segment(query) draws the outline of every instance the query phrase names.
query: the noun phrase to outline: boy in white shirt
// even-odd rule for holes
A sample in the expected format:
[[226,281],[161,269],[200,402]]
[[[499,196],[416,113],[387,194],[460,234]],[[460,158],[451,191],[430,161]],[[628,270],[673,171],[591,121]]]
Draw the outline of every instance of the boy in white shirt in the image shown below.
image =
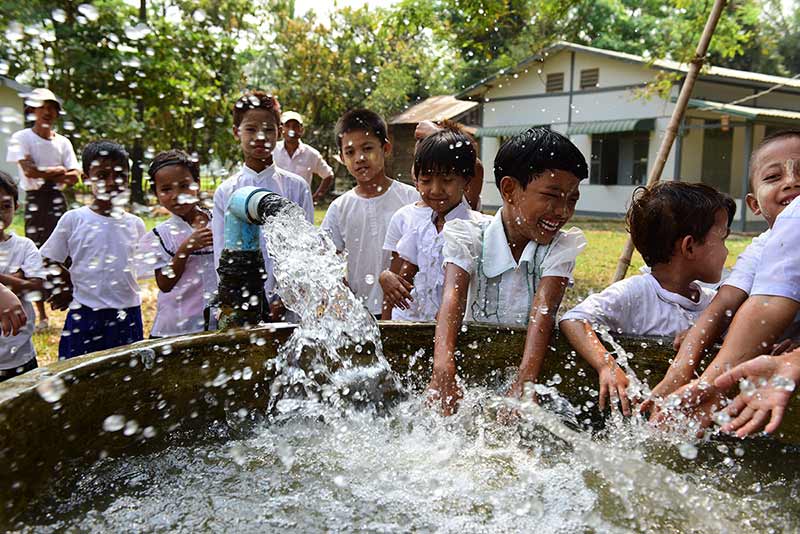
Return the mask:
[[277,143],[274,153],[275,163],[281,168],[303,177],[311,189],[314,174],[318,175],[322,181],[313,196],[314,203],[321,201],[333,185],[334,173],[331,167],[314,147],[303,143],[301,139],[305,131],[302,117],[298,112],[290,111],[281,114],[283,130],[283,139]]
[[[151,338],[188,334],[206,330],[206,311],[217,290],[218,280],[214,265],[212,232],[210,227],[211,213],[199,205],[200,172],[199,163],[181,150],[170,150],[157,154],[148,168],[152,190],[161,205],[171,213],[170,217],[145,235],[139,243],[138,259],[144,268],[154,273],[159,289],[157,311],[150,334]],[[208,323],[214,323],[209,312]]]
[[[276,97],[260,91],[253,91],[244,95],[235,102],[233,109],[233,133],[242,150],[244,161],[241,169],[222,183],[215,192],[212,221],[213,244],[215,267],[219,268],[220,257],[224,248],[225,214],[231,197],[240,187],[251,186],[268,189],[294,202],[305,210],[307,220],[313,223],[314,217],[313,201],[307,184],[303,178],[281,168],[274,163],[273,152],[281,132],[280,105]],[[285,309],[279,297],[275,292],[275,280],[265,238],[262,233],[260,239],[267,277],[264,286],[266,301],[263,313],[265,319],[282,320],[285,314]]]
[[40,255],[34,243],[26,237],[20,237],[9,231],[18,202],[18,190],[11,177],[0,171],[0,282],[18,296],[26,317],[25,325],[15,335],[0,337],[0,382],[21,374],[37,367],[36,354],[32,339],[34,327],[34,312],[31,300],[40,300],[45,276]]
[[[39,88],[26,95],[26,114],[33,113],[35,120],[34,127],[15,132],[10,138],[6,160],[10,163],[17,163],[19,168],[19,185],[25,192],[25,234],[40,248],[50,236],[58,221],[67,209],[67,201],[61,190],[76,183],[80,174],[78,161],[70,140],[54,131],[62,106],[56,95],[47,89]],[[36,305],[39,318],[38,329],[48,328],[48,322],[44,301],[37,301]]]
[[322,225],[330,234],[338,250],[347,252],[347,281],[354,294],[361,299],[372,314],[379,318],[383,305],[383,295],[379,280],[380,273],[390,266],[390,252],[382,249],[389,223],[394,213],[401,207],[419,200],[419,195],[414,188],[385,176],[385,160],[391,150],[385,121],[376,113],[365,109],[350,110],[340,118],[335,127],[336,139],[343,162],[357,183],[355,187],[336,199],[329,207]]
[[42,247],[40,252],[44,259],[60,265],[62,270],[54,284],[53,296],[49,299],[54,309],[69,309],[59,345],[59,359],[67,359],[84,354],[128,344],[143,339],[139,286],[136,281],[135,254],[136,247],[146,230],[142,219],[123,210],[128,201],[129,165],[128,154],[122,146],[114,142],[105,140],[90,142],[83,150],[82,162],[85,178],[91,185],[94,199],[91,205],[68,211],[59,221],[52,235]]

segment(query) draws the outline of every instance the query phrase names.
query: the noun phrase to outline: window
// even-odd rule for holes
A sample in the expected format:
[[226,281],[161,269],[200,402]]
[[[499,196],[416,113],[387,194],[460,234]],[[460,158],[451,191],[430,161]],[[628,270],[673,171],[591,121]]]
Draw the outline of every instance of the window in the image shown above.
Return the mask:
[[552,73],[547,75],[546,84],[546,92],[562,92],[564,89],[564,72],[560,73]]
[[590,183],[606,185],[640,185],[646,183],[649,147],[649,132],[625,132],[620,133],[593,135],[590,169]]
[[599,68],[594,68],[590,69],[581,70],[580,75],[580,88],[581,90],[593,88],[598,86],[599,82]]

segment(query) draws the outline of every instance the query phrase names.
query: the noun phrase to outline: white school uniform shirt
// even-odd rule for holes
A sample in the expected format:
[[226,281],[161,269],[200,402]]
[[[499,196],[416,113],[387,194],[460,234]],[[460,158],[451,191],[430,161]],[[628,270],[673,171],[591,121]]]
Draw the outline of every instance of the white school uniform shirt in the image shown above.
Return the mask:
[[380,314],[382,310],[383,294],[378,279],[381,272],[390,266],[391,253],[383,248],[389,223],[394,213],[403,206],[417,201],[421,198],[415,188],[392,179],[389,186],[381,196],[370,198],[363,198],[352,189],[336,199],[329,207],[321,227],[329,232],[337,250],[347,252],[347,281],[354,294],[361,299],[372,314]]
[[401,238],[407,233],[416,225],[428,220],[432,214],[432,210],[428,205],[417,206],[418,202],[414,202],[406,205],[397,210],[393,215],[387,229],[383,245],[383,249],[390,252],[397,252],[397,245]]
[[[38,168],[43,170],[49,168],[62,166],[68,170],[79,169],[79,164],[71,142],[65,137],[55,132],[52,139],[43,139],[30,128],[14,132],[9,140],[6,162],[16,164],[27,156],[31,157]],[[25,191],[37,190],[46,182],[41,178],[31,179],[24,175],[22,167],[18,165],[19,171],[19,183]],[[63,185],[59,184],[59,188],[63,188]]]
[[300,141],[297,150],[290,156],[285,147],[284,141],[278,141],[276,145],[273,156],[275,163],[279,168],[287,170],[305,179],[309,188],[312,183],[313,175],[316,174],[323,178],[326,178],[333,175],[333,171],[329,164],[325,161],[321,154],[315,148]]
[[[314,211],[312,199],[308,186],[304,179],[273,164],[261,171],[257,172],[244,165],[238,172],[227,179],[218,187],[214,195],[214,200],[212,216],[213,247],[215,268],[219,267],[219,261],[224,245],[224,220],[229,201],[234,192],[242,187],[253,186],[266,189],[276,193],[294,202],[304,209],[308,221],[313,223],[314,217]],[[266,239],[262,233],[260,237],[261,249],[264,260],[267,277],[264,284],[266,295],[271,295],[274,291],[276,282],[274,277],[272,260],[267,252]]]
[[753,283],[750,295],[763,295],[784,297],[800,302],[800,195],[790,203],[775,220],[773,227],[763,249],[760,262]]
[[727,285],[738,288],[749,295],[751,291],[757,270],[760,262],[764,247],[771,233],[771,230],[767,230],[755,238],[751,242],[738,257],[731,272],[727,278],[722,281],[721,285]]
[[[30,239],[10,233],[8,240],[0,242],[0,273],[8,275],[21,271],[26,278],[39,278],[43,279],[47,276],[43,270],[42,259],[36,246]],[[20,299],[28,321],[16,336],[0,336],[0,369],[6,370],[19,367],[35,358],[36,354],[32,339],[35,322],[35,314],[32,302],[24,297]]]
[[[203,249],[193,251],[189,254],[184,272],[170,292],[159,291],[157,299],[157,311],[150,335],[160,337],[187,334],[203,331],[205,325],[204,312],[217,291],[218,279],[214,264],[213,247],[209,246]],[[137,256],[139,275],[147,271],[151,277],[158,268],[165,274],[181,244],[193,234],[194,228],[183,219],[173,214],[165,221],[159,224],[141,239]]]
[[91,210],[88,205],[80,208],[67,211],[58,222],[53,234],[40,249],[41,256],[62,264],[69,257],[72,261],[69,271],[73,287],[73,302],[94,309],[122,309],[139,306],[141,302],[136,269],[136,247],[146,231],[144,222],[137,216],[125,212],[119,217],[100,215]]
[[[413,299],[408,310],[392,309],[392,320],[423,321],[434,321],[441,304],[444,283],[443,254],[444,237],[443,232],[437,232],[434,220],[435,214],[431,209],[429,215],[423,220],[412,227],[400,240],[397,245],[397,251],[400,257],[417,266],[419,271],[415,275],[411,294]],[[466,220],[478,222],[492,218],[471,209],[466,201],[462,202],[445,215],[445,222],[456,220]]]
[[577,257],[587,244],[581,229],[573,227],[568,230],[558,232],[550,244],[544,245],[531,241],[525,247],[518,263],[514,260],[504,229],[501,216],[502,207],[493,218],[478,221],[468,220],[455,220],[445,224],[443,253],[444,264],[451,263],[466,271],[470,276],[465,320],[501,324],[528,325],[531,304],[541,279],[549,276],[567,278],[572,282],[572,275]]
[[575,307],[564,314],[561,320],[581,320],[589,322],[594,328],[605,327],[612,333],[637,335],[672,336],[691,327],[712,300],[716,291],[693,282],[692,287],[698,291],[699,298],[697,302],[679,294],[664,289],[652,274],[648,273],[627,278],[613,284],[602,291],[589,296]]

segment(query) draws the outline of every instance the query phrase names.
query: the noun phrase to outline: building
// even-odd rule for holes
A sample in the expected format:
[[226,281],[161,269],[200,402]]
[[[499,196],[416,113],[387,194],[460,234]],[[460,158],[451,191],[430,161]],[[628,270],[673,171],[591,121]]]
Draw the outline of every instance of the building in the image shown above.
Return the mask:
[[6,162],[9,139],[12,133],[23,128],[24,118],[24,98],[19,94],[30,92],[31,88],[18,83],[9,78],[0,76],[0,169],[15,178],[18,173],[17,165]]
[[[569,136],[590,162],[590,177],[581,187],[581,198],[577,207],[578,214],[618,218],[624,213],[633,190],[646,181],[675,105],[680,85],[667,86],[667,96],[645,89],[665,73],[686,74],[687,66],[668,60],[647,61],[644,57],[560,41],[511,69],[496,74],[462,91],[455,97],[479,103],[480,126],[477,130],[486,171],[484,178],[483,201],[486,207],[498,207],[501,201],[494,183],[492,160],[503,140],[532,126],[546,126]],[[800,80],[711,66],[703,70],[697,82],[677,140],[668,157],[662,179],[706,183],[732,195],[738,203],[736,226],[740,229],[757,229],[764,221],[748,212],[744,203],[748,188],[749,155],[766,134],[780,129],[800,127]]]
[[392,145],[392,154],[387,171],[388,175],[396,179],[411,183],[411,170],[414,158],[415,144],[414,133],[417,123],[426,120],[435,120],[449,119],[466,125],[469,131],[473,132],[479,123],[479,103],[471,101],[459,100],[449,94],[431,97],[409,108],[402,113],[391,118],[388,124],[390,141]]

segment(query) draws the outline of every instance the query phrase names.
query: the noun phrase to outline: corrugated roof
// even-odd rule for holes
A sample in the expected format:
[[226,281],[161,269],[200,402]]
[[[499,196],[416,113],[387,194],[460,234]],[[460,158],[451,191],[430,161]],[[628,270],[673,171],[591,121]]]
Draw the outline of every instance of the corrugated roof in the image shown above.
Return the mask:
[[689,104],[690,108],[702,111],[709,111],[752,119],[763,118],[770,119],[779,119],[785,121],[800,121],[800,112],[776,109],[760,108],[722,103],[718,102],[696,99],[690,99]]
[[19,93],[31,92],[33,90],[30,86],[23,84],[19,83],[12,79],[4,76],[0,76],[0,86],[5,86]]
[[[545,60],[549,56],[564,50],[576,51],[599,55],[633,63],[644,64],[649,64],[658,69],[684,73],[688,71],[688,65],[671,60],[659,59],[651,62],[642,56],[592,47],[564,41],[560,41],[544,49],[541,53],[530,56],[511,69],[505,69],[473,85],[456,95],[457,99],[476,95],[476,90],[505,75],[509,75],[519,71],[531,63]],[[701,72],[700,79],[715,79],[723,83],[727,80],[736,80],[769,86],[780,85],[790,88],[800,90],[800,79],[770,75],[721,67],[709,66]]]
[[395,116],[389,120],[389,124],[415,124],[424,120],[432,120],[451,119],[470,110],[478,105],[476,102],[460,100],[451,95],[442,95],[438,96],[433,96],[411,107],[402,113]]
[[599,134],[613,133],[635,131],[650,131],[655,129],[655,119],[636,119],[614,120],[572,123],[567,130],[567,135],[576,135]]

